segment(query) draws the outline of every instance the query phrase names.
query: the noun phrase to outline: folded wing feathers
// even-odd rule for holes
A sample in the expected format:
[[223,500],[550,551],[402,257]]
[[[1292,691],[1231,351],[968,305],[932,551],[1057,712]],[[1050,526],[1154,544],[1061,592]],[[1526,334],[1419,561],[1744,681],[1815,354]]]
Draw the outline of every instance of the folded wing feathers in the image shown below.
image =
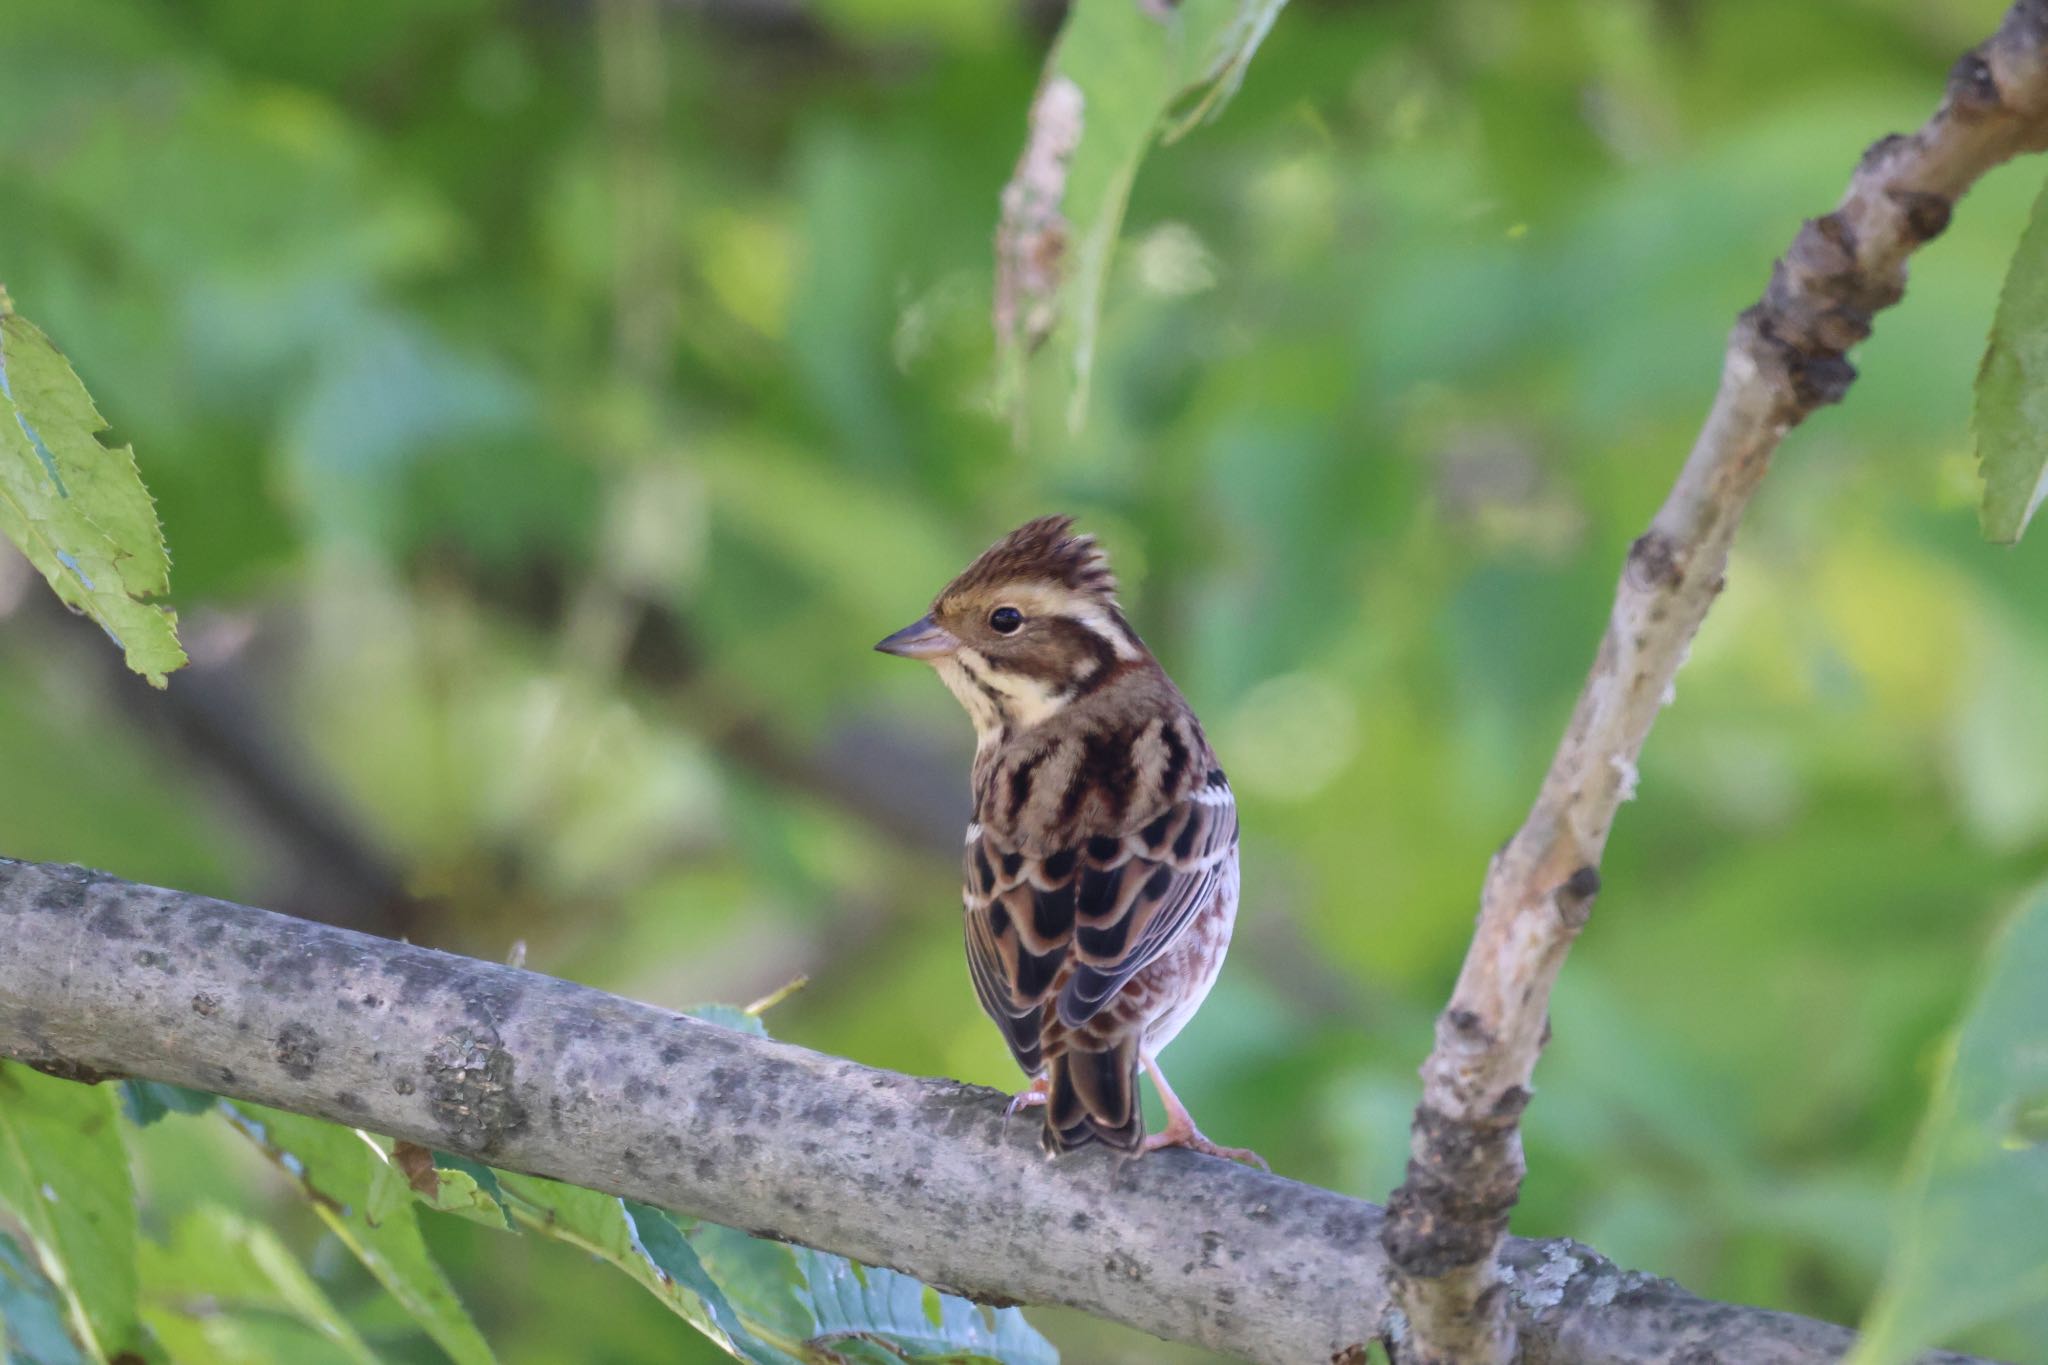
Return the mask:
[[1041,1032],[1046,1004],[1057,996],[1057,1017],[1070,1028],[1094,1018],[1125,982],[1164,953],[1217,892],[1223,860],[1235,849],[1237,829],[1234,801],[1220,771],[1211,771],[1204,782],[1158,816],[1119,836],[1099,836],[1037,858],[1001,846],[985,828],[970,827],[966,850],[966,936],[972,979],[983,1008],[1002,1028],[1021,1066],[1034,1075],[1042,1063]]

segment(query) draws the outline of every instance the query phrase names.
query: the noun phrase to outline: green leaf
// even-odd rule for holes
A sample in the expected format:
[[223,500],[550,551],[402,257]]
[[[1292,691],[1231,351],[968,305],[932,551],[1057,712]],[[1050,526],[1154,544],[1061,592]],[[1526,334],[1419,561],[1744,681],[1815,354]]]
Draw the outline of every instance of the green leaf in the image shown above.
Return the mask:
[[[505,1207],[506,1201],[495,1170],[465,1157],[437,1150],[432,1153],[436,1171],[444,1181],[460,1175],[476,1190],[476,1200],[489,1202],[497,1216],[496,1227],[515,1231],[518,1227]],[[443,1211],[463,1212],[455,1209],[439,1209]]]
[[600,1257],[627,1273],[737,1359],[769,1365],[880,1360],[926,1362],[995,1362],[999,1365],[1056,1365],[1058,1355],[1015,1309],[989,1310],[966,1300],[938,1294],[908,1276],[858,1266],[840,1257],[783,1245],[710,1224],[684,1224],[659,1209],[536,1177],[498,1172],[507,1206],[522,1226]]
[[148,1319],[164,1357],[174,1365],[336,1365],[358,1365],[360,1358],[324,1339],[302,1321],[273,1313],[200,1304],[194,1304],[190,1315],[152,1313]]
[[843,1257],[748,1236],[732,1229],[700,1222],[689,1231],[689,1240],[711,1277],[754,1330],[780,1341],[795,1342],[802,1359],[828,1361],[998,1362],[1002,1365],[1056,1365],[1058,1354],[1016,1309],[993,1310],[938,1291],[898,1272],[862,1266]]
[[841,1346],[853,1341],[883,1345],[892,1359],[920,1362],[996,1362],[1000,1365],[1057,1365],[1058,1354],[1015,1308],[994,1310],[955,1296],[941,1294],[910,1277],[891,1270],[861,1266],[844,1258],[799,1247],[791,1249],[804,1282],[799,1295],[815,1316],[815,1341]]
[[129,1080],[119,1083],[123,1111],[132,1123],[146,1127],[173,1112],[190,1115],[202,1114],[211,1109],[217,1101],[217,1097],[209,1093],[174,1084],[150,1081]]
[[365,1218],[373,1226],[380,1226],[390,1218],[402,1215],[412,1205],[414,1192],[403,1174],[380,1152],[384,1159],[372,1161],[369,1187],[366,1199]]
[[764,1023],[759,1016],[733,1006],[718,1004],[702,1004],[684,1011],[692,1017],[730,1029],[760,1037],[768,1036]]
[[1068,425],[1078,430],[1084,416],[1105,285],[1132,183],[1154,139],[1172,140],[1218,112],[1237,87],[1254,52],[1277,18],[1285,0],[1120,0],[1072,5],[1031,107],[1026,145],[1004,194],[997,238],[996,317],[1003,403],[1021,413],[1031,368],[1051,365],[1059,383],[1071,383]]
[[668,1216],[640,1205],[630,1205],[616,1197],[538,1177],[498,1171],[499,1186],[510,1212],[522,1226],[596,1255],[628,1274],[676,1313],[737,1358],[769,1365],[786,1365],[806,1359],[758,1337],[731,1306]]
[[431,1191],[413,1190],[414,1197],[426,1207],[436,1212],[448,1213],[496,1228],[506,1228],[509,1224],[508,1217],[496,1200],[479,1185],[476,1179],[463,1171],[439,1171],[438,1189]]
[[2048,493],[2048,187],[2044,187],[2010,262],[1974,393],[1979,469],[1985,483],[1980,515],[1984,535],[1997,542],[2016,542]]
[[65,1328],[66,1305],[59,1290],[40,1271],[29,1254],[4,1233],[0,1231],[0,1359],[11,1365],[85,1365],[85,1358]]
[[2048,1245],[2042,1233],[2048,1202],[2048,1009],[2042,1008],[2042,982],[2048,982],[2048,888],[2018,912],[1992,947],[1980,987],[1944,1065],[1916,1144],[1889,1266],[1866,1320],[1864,1338],[1850,1359],[1856,1365],[1892,1365],[1965,1329],[2048,1301]]
[[[144,1310],[153,1331],[178,1360],[306,1359],[306,1347],[321,1347],[317,1358],[376,1365],[376,1356],[279,1239],[268,1228],[220,1206],[204,1206],[185,1215],[167,1246],[144,1243],[141,1262],[147,1302]],[[279,1335],[298,1341],[299,1349],[291,1355],[256,1355],[258,1339]]]
[[781,1341],[797,1344],[796,1349],[816,1334],[816,1320],[799,1295],[800,1280],[790,1246],[719,1225],[700,1222],[688,1230],[689,1241],[705,1268],[737,1310],[751,1325]]
[[[995,1313],[891,1271],[874,1271],[837,1257],[671,1216],[654,1207],[532,1175],[518,1175],[414,1144],[383,1145],[383,1140],[285,1113],[223,1103],[220,1108],[302,1184],[321,1216],[394,1294],[400,1289],[379,1259],[397,1264],[413,1252],[376,1242],[402,1229],[418,1247],[413,1203],[500,1228],[511,1227],[568,1244],[620,1269],[734,1358],[762,1365],[865,1365],[871,1361],[1057,1365],[1057,1353],[1014,1308]],[[767,1036],[760,1016],[786,989],[749,1010],[706,1004],[691,1013],[720,1025]]]
[[661,1210],[629,1201],[622,1201],[639,1249],[662,1276],[689,1289],[701,1301],[724,1335],[726,1349],[738,1358],[775,1365],[792,1358],[785,1350],[764,1340],[763,1324],[748,1324],[736,1310],[722,1286],[716,1283],[672,1216]]
[[486,1168],[478,1168],[490,1183],[487,1191],[478,1176],[464,1170],[442,1169],[437,1155],[416,1144],[399,1143],[388,1153],[379,1141],[371,1141],[377,1159],[373,1164],[369,1198],[369,1220],[374,1224],[415,1201],[433,1211],[453,1214],[499,1230],[513,1226],[500,1203],[501,1194],[494,1175]]
[[152,501],[140,478],[131,448],[103,446],[97,436],[107,425],[69,364],[38,328],[11,312],[4,292],[0,292],[0,531],[15,543],[67,604],[91,616],[124,650],[128,666],[158,687],[187,659],[177,640],[175,613],[144,601],[169,591],[169,560]]
[[382,1215],[373,1223],[372,1175],[381,1153],[367,1136],[350,1129],[254,1105],[222,1103],[222,1113],[298,1183],[322,1221],[458,1365],[490,1365],[494,1355],[423,1242],[411,1205],[399,1199],[375,1210]]
[[136,1211],[134,1189],[114,1098],[109,1088],[49,1078],[22,1066],[0,1063],[0,1204],[11,1209],[32,1240],[45,1273],[64,1299],[69,1330],[89,1356],[106,1359],[131,1347],[136,1334]]

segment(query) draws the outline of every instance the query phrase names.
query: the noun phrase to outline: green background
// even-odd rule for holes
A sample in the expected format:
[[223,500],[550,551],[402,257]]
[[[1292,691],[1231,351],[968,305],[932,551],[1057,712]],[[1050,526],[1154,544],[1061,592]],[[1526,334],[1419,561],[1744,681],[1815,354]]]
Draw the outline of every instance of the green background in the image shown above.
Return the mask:
[[[1712,394],[1725,332],[1804,217],[1829,208],[1866,143],[1924,119],[1955,56],[1995,25],[1996,0],[1295,1],[1220,120],[1146,160],[1109,285],[1087,425],[1074,434],[1042,403],[1021,445],[992,407],[991,232],[1054,17],[1046,7],[936,0],[712,0],[669,8],[562,0],[0,0],[0,281],[75,364],[158,499],[191,667],[158,699],[0,550],[0,853],[86,864],[498,958],[674,1006],[813,980],[769,1021],[779,1036],[887,1068],[1018,1084],[967,983],[956,920],[968,724],[925,671],[868,652],[991,538],[1031,514],[1073,510],[1110,548],[1132,617],[1202,714],[1242,801],[1246,898],[1230,969],[1166,1062],[1210,1135],[1259,1148],[1282,1173],[1377,1199],[1399,1180],[1418,1063],[1466,942],[1487,857],[1524,813],[1596,642],[1622,556],[1668,485]],[[1784,446],[1616,828],[1593,921],[1564,973],[1526,1130],[1530,1173],[1514,1230],[1572,1237],[1708,1295],[1854,1321],[1883,1265],[1889,1203],[1940,1049],[1999,914],[2048,863],[2048,552],[1988,548],[1977,534],[1969,387],[2039,168],[2019,164],[1974,191],[1856,358],[1864,379]],[[505,1361],[711,1360],[711,1348],[626,1280],[562,1247],[437,1218],[427,1232]],[[202,1201],[272,1217],[382,1356],[437,1358],[269,1170],[215,1127],[169,1120],[138,1135],[147,1229]],[[1065,1313],[1038,1315],[1076,1363],[1199,1358]],[[2038,1312],[1955,1343],[2040,1362],[2048,1323]]]

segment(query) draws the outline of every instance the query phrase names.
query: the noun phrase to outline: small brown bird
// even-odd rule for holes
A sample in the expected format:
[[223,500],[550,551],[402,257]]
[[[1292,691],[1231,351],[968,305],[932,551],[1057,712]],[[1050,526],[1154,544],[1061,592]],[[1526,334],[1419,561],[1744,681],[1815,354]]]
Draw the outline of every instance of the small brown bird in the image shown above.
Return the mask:
[[[1233,796],[1191,708],[1119,610],[1114,577],[1092,537],[1072,534],[1072,517],[1054,516],[1028,522],[991,547],[938,595],[928,615],[877,644],[882,652],[930,662],[970,715],[978,741],[972,771],[974,818],[966,833],[964,904],[967,955],[976,994],[1033,1084],[1011,1106],[1045,1106],[1044,1147],[1053,1156],[1097,1140],[1124,1153],[1177,1145],[1265,1166],[1253,1152],[1216,1146],[1201,1134],[1160,1071],[1157,1056],[1196,1012],[1215,982],[1228,948],[1239,896],[1238,830]],[[1164,1132],[1145,1136],[1137,1082],[1141,1066],[1153,1078],[1169,1118]]]

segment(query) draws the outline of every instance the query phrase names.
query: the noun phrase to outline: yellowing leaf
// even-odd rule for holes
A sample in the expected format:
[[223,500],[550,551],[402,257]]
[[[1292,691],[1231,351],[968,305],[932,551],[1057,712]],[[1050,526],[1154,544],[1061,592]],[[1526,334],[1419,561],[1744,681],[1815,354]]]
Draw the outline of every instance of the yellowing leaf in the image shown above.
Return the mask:
[[157,686],[187,659],[176,637],[174,612],[146,601],[169,591],[169,561],[152,501],[140,478],[131,448],[104,446],[97,436],[107,425],[71,367],[41,331],[9,310],[5,294],[0,292],[0,531],[18,546],[66,603],[92,617],[124,650],[128,666]]

